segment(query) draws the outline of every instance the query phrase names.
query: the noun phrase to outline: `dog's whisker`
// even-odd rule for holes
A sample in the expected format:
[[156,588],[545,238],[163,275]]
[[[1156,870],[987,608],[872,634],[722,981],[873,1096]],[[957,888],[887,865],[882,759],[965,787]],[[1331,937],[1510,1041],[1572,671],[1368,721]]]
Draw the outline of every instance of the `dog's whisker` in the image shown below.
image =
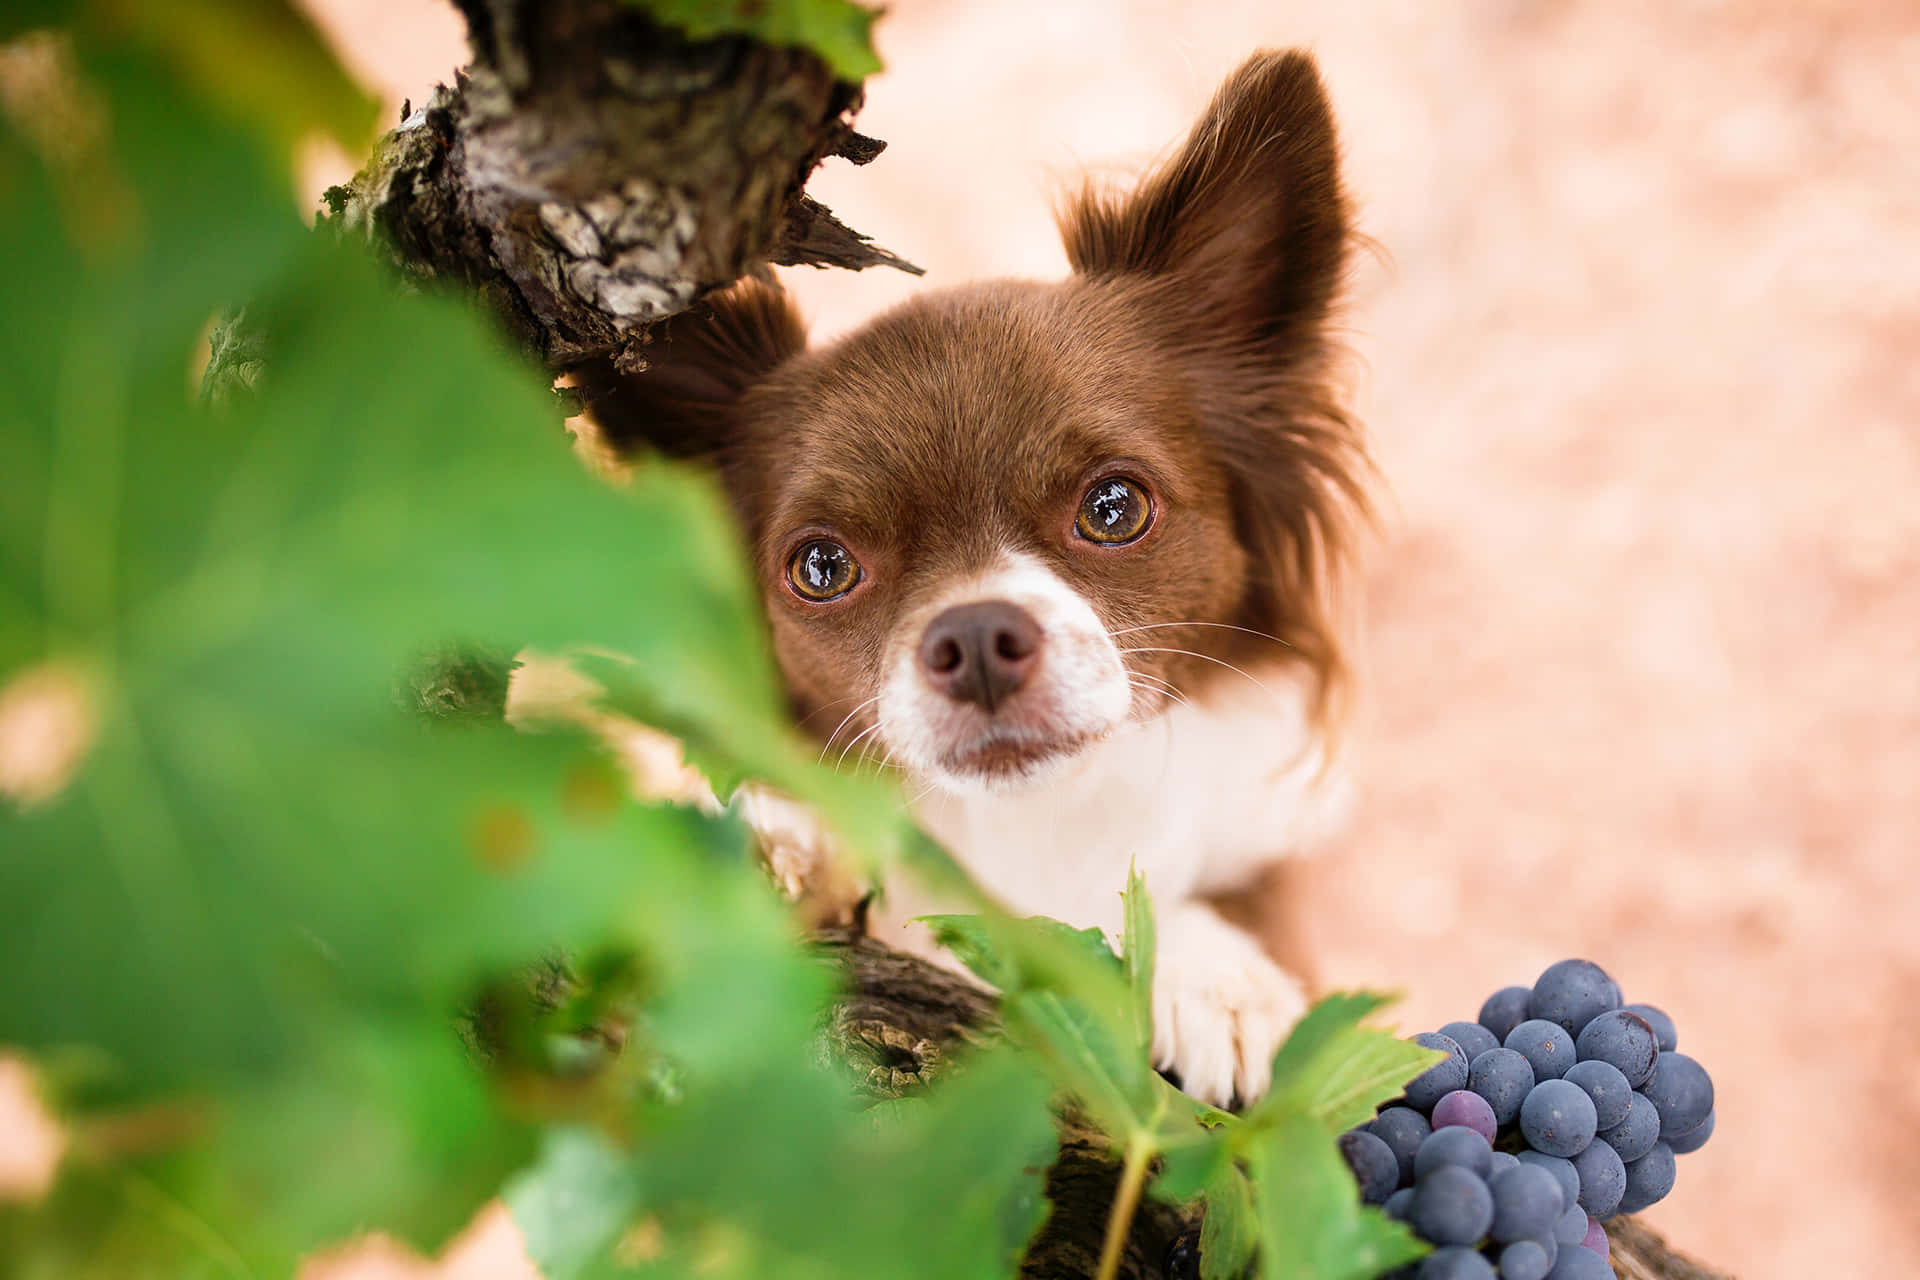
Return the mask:
[[876,733],[880,729],[881,725],[877,722],[863,730],[848,742],[835,761],[834,768],[836,772],[840,770],[851,750],[863,740]]
[[856,778],[870,761],[876,763],[876,777],[893,765],[878,735],[873,735],[862,748],[856,763],[854,771]]
[[1108,631],[1109,638],[1116,638],[1123,635],[1147,630],[1186,627],[1202,627],[1233,630],[1258,637],[1289,648],[1295,647],[1285,640],[1270,633],[1243,626],[1213,622],[1196,622],[1164,622],[1132,626]]
[[[843,719],[828,736],[824,743],[816,764],[822,764],[834,741],[850,722],[869,706],[878,702],[879,694],[864,700]],[[842,703],[848,699],[841,699]]]
[[[1153,693],[1170,698],[1183,705],[1191,705],[1190,699],[1169,680],[1143,672],[1135,672],[1129,674],[1129,683],[1131,687],[1141,692]],[[1153,680],[1156,684],[1142,684],[1141,680]]]
[[1177,654],[1211,662],[1241,675],[1270,696],[1278,697],[1272,689],[1252,675],[1236,665],[1210,655],[1184,649],[1161,647],[1133,647],[1119,650],[1122,655],[1141,652],[1151,652]]

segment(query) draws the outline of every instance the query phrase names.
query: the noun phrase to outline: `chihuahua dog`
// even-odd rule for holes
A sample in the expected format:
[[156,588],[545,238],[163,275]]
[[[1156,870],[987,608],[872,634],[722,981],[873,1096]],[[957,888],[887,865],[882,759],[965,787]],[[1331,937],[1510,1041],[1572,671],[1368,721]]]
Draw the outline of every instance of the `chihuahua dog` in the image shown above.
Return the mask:
[[[776,286],[747,281],[662,326],[635,375],[597,366],[575,372],[593,417],[614,448],[708,459],[723,478],[762,582],[772,643],[799,718],[831,747],[864,744],[906,775],[919,819],[1008,908],[1120,932],[1120,890],[1135,864],[1157,909],[1154,1058],[1193,1095],[1221,1104],[1263,1093],[1274,1051],[1306,1004],[1300,980],[1274,959],[1289,950],[1277,905],[1249,900],[1273,864],[1318,841],[1340,806],[1323,749],[1344,667],[1332,593],[1363,505],[1363,438],[1335,397],[1331,319],[1353,239],[1329,103],[1310,58],[1262,52],[1230,76],[1179,151],[1126,194],[1083,188],[1059,218],[1072,273],[1064,282],[991,282],[924,294],[827,348],[809,351],[797,313]],[[901,942],[899,918],[927,904],[889,886],[882,936]]]

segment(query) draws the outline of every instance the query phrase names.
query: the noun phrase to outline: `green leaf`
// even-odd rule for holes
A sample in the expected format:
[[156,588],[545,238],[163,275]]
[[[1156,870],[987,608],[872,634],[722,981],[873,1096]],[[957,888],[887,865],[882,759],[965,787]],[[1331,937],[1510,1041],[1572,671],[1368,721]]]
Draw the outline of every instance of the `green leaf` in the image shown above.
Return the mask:
[[546,1133],[538,1162],[510,1181],[503,1198],[526,1243],[528,1254],[546,1280],[573,1280],[609,1254],[629,1224],[639,1204],[639,1191],[627,1154],[593,1131],[565,1127]]
[[696,40],[736,34],[749,35],[769,45],[801,47],[817,53],[840,78],[854,83],[883,69],[872,45],[871,28],[880,11],[848,0],[720,0],[627,0],[665,25],[679,29]]
[[1123,895],[1124,937],[1123,959],[1130,989],[1135,1043],[1142,1054],[1150,1052],[1153,1037],[1152,1000],[1156,942],[1152,907],[1143,878],[1136,868],[1130,868],[1128,883]]
[[86,44],[134,45],[162,59],[176,80],[235,123],[261,135],[288,164],[292,147],[314,131],[324,133],[357,157],[368,146],[379,109],[376,99],[353,82],[307,14],[290,0],[172,0],[164,5],[91,0],[83,5],[79,31]]
[[1202,1195],[1233,1157],[1233,1145],[1225,1135],[1207,1134],[1200,1139],[1171,1144],[1165,1152],[1151,1188],[1159,1198],[1175,1204],[1184,1203]]
[[1205,1188],[1205,1214],[1202,1224],[1200,1245],[1202,1280],[1238,1280],[1252,1259],[1258,1243],[1260,1229],[1251,1187],[1242,1171],[1232,1161],[1222,1164]]
[[[286,1273],[301,1250],[378,1226],[431,1246],[466,1218],[531,1151],[530,1119],[581,1098],[555,1090],[505,1093],[462,1048],[454,1029],[466,1000],[557,947],[640,956],[651,996],[625,1062],[638,1077],[669,1061],[695,1085],[756,1069],[770,1046],[805,1046],[832,979],[797,952],[790,922],[747,859],[739,824],[621,805],[618,780],[596,746],[568,733],[430,732],[392,706],[393,679],[424,650],[584,644],[634,654],[673,681],[679,714],[731,726],[785,725],[752,586],[711,483],[664,467],[613,493],[572,458],[541,374],[520,363],[472,308],[429,296],[402,297],[374,266],[305,232],[252,133],[180,86],[177,66],[131,48],[96,46],[85,61],[112,120],[101,190],[71,187],[0,121],[0,241],[9,245],[9,304],[0,314],[0,678],[55,670],[81,690],[92,742],[67,790],[36,809],[0,805],[0,961],[17,986],[0,1008],[0,1040],[35,1052],[64,1080],[67,1118],[82,1132],[153,1131],[133,1120],[187,1107],[155,1151],[110,1149],[110,1187],[145,1186],[167,1213],[141,1216],[135,1198],[94,1197],[113,1217],[89,1230],[134,1247],[177,1221],[257,1270]],[[207,413],[187,386],[198,333],[237,298],[249,298],[273,342],[258,392]],[[89,200],[120,213],[119,239],[100,241]]]
[[1360,1026],[1363,1019],[1387,1003],[1389,998],[1371,993],[1336,993],[1320,1001],[1296,1027],[1275,1057],[1271,1092],[1246,1114],[1247,1123],[1258,1126],[1276,1113],[1297,1109],[1337,1133],[1372,1118],[1378,1104],[1395,1096],[1404,1086],[1442,1056],[1384,1031]]
[[1420,1257],[1428,1248],[1415,1239],[1407,1227],[1360,1203],[1357,1187],[1326,1128],[1314,1116],[1292,1110],[1270,1114],[1246,1153],[1260,1235],[1259,1253],[1260,1275],[1267,1280],[1367,1280]]
[[[785,714],[772,670],[758,650],[758,620],[724,617],[715,611],[715,624],[697,647],[682,648],[690,638],[676,630],[628,639],[619,658],[600,653],[574,654],[571,665],[595,683],[597,705],[676,735],[689,763],[700,769],[723,798],[747,778],[803,800],[840,835],[856,869],[873,876],[900,860],[913,835],[896,787],[889,781],[821,768],[819,749],[802,737]],[[718,506],[704,504],[682,517],[696,526],[714,521],[705,531],[715,546],[728,548],[734,536],[731,527],[718,518]],[[643,468],[636,483],[661,485],[667,494],[687,483],[683,469]]]
[[1098,929],[1078,929],[1044,917],[1013,918],[990,912],[974,915],[923,916],[938,940],[977,974],[1002,991],[1002,1018],[1014,1041],[1041,1055],[1057,1085],[1073,1094],[1117,1143],[1154,1134],[1172,1109],[1163,1083],[1148,1064],[1144,1046],[1137,1045],[1133,1002],[1124,967]]
[[801,1059],[774,1055],[760,1069],[652,1115],[634,1159],[641,1183],[640,1215],[660,1225],[663,1236],[653,1272],[749,1277],[819,1277],[899,1274],[909,1258],[913,1274],[962,1280],[1009,1273],[1047,1211],[1041,1182],[1057,1145],[1044,1079],[1015,1055],[1002,1051],[983,1055],[935,1083],[930,1092],[859,1115],[842,1079]]
[[1097,970],[1120,972],[1121,966],[1099,928],[1077,928],[1043,916],[1015,918],[985,913],[917,916],[916,921],[927,924],[939,944],[949,950],[977,976],[1003,990],[1041,989],[1059,980],[1063,964],[1069,974],[1084,963]]
[[10,41],[25,32],[59,25],[69,21],[77,0],[13,0],[0,15],[0,41]]

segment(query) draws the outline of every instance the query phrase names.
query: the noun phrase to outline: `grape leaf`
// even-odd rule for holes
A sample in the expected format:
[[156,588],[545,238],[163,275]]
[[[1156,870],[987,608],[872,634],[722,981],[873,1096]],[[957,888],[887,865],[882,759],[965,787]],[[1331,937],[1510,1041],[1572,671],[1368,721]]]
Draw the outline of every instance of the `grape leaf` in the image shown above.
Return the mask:
[[1418,1258],[1427,1250],[1406,1227],[1361,1204],[1354,1180],[1322,1122],[1299,1109],[1270,1112],[1248,1148],[1247,1162],[1260,1231],[1259,1274],[1267,1280],[1296,1280],[1309,1275],[1317,1280],[1365,1280]]
[[1221,1166],[1205,1188],[1205,1214],[1202,1224],[1200,1244],[1202,1280],[1235,1280],[1243,1274],[1254,1253],[1259,1237],[1259,1224],[1255,1211],[1251,1186],[1240,1169],[1230,1161]]
[[1150,1052],[1153,1037],[1152,1000],[1156,942],[1152,907],[1143,878],[1136,868],[1130,868],[1128,883],[1123,895],[1124,937],[1123,958],[1129,985],[1135,1045],[1142,1054]]
[[1388,1002],[1387,997],[1371,993],[1335,993],[1316,1004],[1290,1034],[1273,1061],[1273,1082],[1268,1095],[1245,1115],[1248,1124],[1258,1126],[1274,1113],[1296,1108],[1337,1133],[1372,1118],[1378,1104],[1396,1095],[1405,1085],[1443,1056],[1385,1031],[1360,1026],[1362,1020]]

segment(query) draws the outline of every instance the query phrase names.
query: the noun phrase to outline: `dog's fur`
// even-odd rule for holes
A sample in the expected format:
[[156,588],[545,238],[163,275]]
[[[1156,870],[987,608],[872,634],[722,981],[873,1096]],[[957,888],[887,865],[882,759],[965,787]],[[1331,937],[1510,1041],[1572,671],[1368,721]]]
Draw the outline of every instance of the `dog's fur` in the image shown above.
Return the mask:
[[[1363,439],[1334,397],[1330,321],[1352,240],[1329,102],[1306,55],[1265,53],[1230,77],[1178,153],[1131,192],[1081,191],[1060,216],[1073,274],[1060,283],[986,282],[920,296],[825,350],[810,350],[790,302],[770,284],[746,282],[662,326],[638,375],[590,365],[574,374],[607,441],[619,449],[710,459],[725,480],[763,582],[773,644],[801,721],[834,749],[864,744],[909,775],[923,821],[1009,907],[1118,931],[1118,891],[1133,860],[1147,877],[1159,919],[1155,1056],[1198,1095],[1221,1102],[1262,1092],[1272,1051],[1304,1004],[1299,984],[1205,899],[1251,885],[1270,864],[1320,837],[1329,815],[1321,738],[1345,674],[1332,588],[1363,504]],[[928,656],[961,605],[1010,607],[1033,644],[993,631],[976,659],[1015,683],[999,697],[955,693]],[[1152,521],[1138,540],[1112,547],[1076,535],[1075,518],[1092,483],[1123,475],[1151,496]],[[861,578],[842,598],[818,604],[792,588],[787,569],[798,548],[825,537],[859,562]]]

